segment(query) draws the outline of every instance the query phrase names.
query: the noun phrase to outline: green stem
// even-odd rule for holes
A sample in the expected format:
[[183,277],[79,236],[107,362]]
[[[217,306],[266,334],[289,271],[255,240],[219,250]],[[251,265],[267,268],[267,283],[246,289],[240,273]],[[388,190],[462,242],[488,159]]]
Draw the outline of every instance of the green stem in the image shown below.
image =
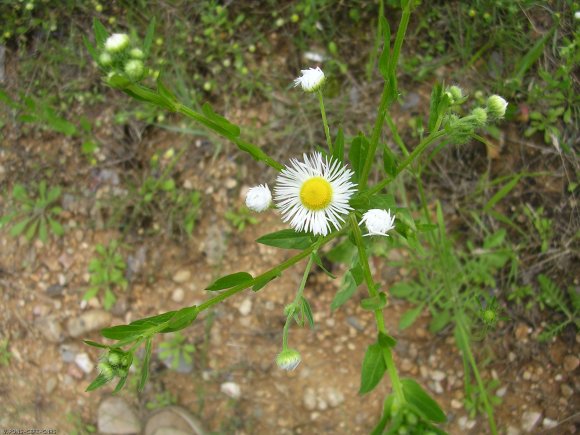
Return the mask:
[[[354,214],[349,215],[352,230],[358,250],[360,264],[362,265],[364,278],[367,285],[368,293],[372,298],[378,295],[375,284],[373,280],[363,240],[361,231]],[[394,363],[392,352],[389,347],[382,347],[383,351],[385,362],[395,395],[400,405],[406,402],[398,372]],[[387,335],[382,309],[375,309],[374,313],[378,331],[383,334]]]
[[[310,254],[310,257],[306,267],[298,290],[295,298],[292,305],[296,308],[299,301],[302,297],[305,286],[312,266],[314,261],[314,256]],[[288,314],[284,327],[283,332],[283,350],[287,349],[288,335],[289,327],[292,320],[294,314],[294,310]]]
[[411,11],[411,6],[412,0],[408,0],[407,4],[403,11],[401,19],[397,32],[396,38],[393,49],[390,64],[391,69],[394,76],[395,72],[397,66],[398,60],[404,39],[408,25],[410,17]]
[[323,100],[322,91],[319,89],[317,93],[319,101],[320,109],[324,126],[324,130],[328,147],[330,154],[334,153],[333,152],[333,148],[332,143],[330,136],[329,128],[326,115],[324,104]]
[[393,136],[393,139],[395,142],[399,147],[402,153],[407,157],[409,153],[403,141],[398,132],[396,125],[391,117],[387,112],[385,115],[385,121],[387,124]]

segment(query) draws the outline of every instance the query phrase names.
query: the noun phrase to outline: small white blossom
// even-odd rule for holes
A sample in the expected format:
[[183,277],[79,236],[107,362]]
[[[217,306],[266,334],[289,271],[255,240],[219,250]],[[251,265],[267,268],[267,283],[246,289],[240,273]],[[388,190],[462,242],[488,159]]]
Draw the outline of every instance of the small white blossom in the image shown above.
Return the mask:
[[390,214],[390,210],[376,209],[369,209],[362,217],[361,224],[365,223],[369,233],[364,236],[370,236],[374,235],[383,236],[388,236],[387,232],[394,228],[395,216]]
[[576,11],[574,15],[574,16],[576,20],[580,20],[580,11]]
[[324,83],[325,79],[325,76],[322,70],[318,67],[314,68],[310,68],[305,70],[301,70],[302,75],[294,80],[294,87],[301,86],[304,91],[310,93],[318,91]]
[[128,47],[129,43],[129,35],[125,34],[116,33],[107,38],[105,45],[105,50],[111,53],[117,53],[122,51]]
[[144,66],[142,61],[138,60],[129,60],[125,65],[125,72],[130,79],[134,81],[139,81],[143,76],[144,70]]
[[289,371],[294,370],[298,366],[301,361],[301,356],[299,352],[294,349],[288,348],[281,351],[276,358],[276,362],[279,368]]
[[269,188],[266,184],[262,184],[249,189],[246,196],[246,206],[251,210],[258,212],[262,212],[268,209],[272,201],[272,196]]

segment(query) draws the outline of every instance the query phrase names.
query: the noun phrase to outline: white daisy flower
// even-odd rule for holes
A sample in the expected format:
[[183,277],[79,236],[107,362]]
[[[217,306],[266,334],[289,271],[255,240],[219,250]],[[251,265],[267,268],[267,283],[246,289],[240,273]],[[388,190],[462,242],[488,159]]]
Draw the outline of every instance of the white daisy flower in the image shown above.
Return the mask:
[[129,35],[125,34],[116,33],[107,38],[105,45],[105,50],[110,53],[116,53],[122,51],[129,46]]
[[289,371],[294,370],[298,366],[301,361],[301,356],[299,352],[294,349],[288,348],[283,350],[278,354],[276,358],[276,362],[279,368]]
[[331,229],[331,224],[335,229],[340,229],[340,222],[345,222],[342,216],[352,209],[348,204],[349,200],[355,191],[356,185],[349,181],[354,173],[345,167],[338,161],[322,157],[321,153],[315,152],[310,157],[304,154],[304,163],[293,158],[289,165],[279,173],[274,190],[275,201],[282,214],[283,222],[290,222],[290,226],[297,231],[310,232],[316,235],[327,235]]
[[301,86],[304,91],[310,93],[318,91],[324,83],[325,79],[325,76],[322,70],[318,67],[314,68],[310,68],[305,70],[301,70],[302,76],[295,79],[294,82],[294,87]]
[[251,210],[258,212],[262,212],[268,209],[272,201],[272,196],[269,188],[266,184],[253,187],[249,189],[246,195],[246,206]]
[[390,210],[376,209],[370,209],[364,214],[360,224],[365,224],[369,232],[364,236],[370,236],[374,235],[383,236],[388,236],[387,232],[394,228],[395,216],[390,214]]

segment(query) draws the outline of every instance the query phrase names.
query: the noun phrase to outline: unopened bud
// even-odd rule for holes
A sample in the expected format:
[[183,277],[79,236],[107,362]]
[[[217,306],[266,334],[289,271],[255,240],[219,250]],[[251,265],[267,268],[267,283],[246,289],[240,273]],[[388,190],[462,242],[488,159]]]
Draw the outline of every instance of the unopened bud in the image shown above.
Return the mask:
[[451,86],[448,90],[448,95],[450,96],[451,100],[452,103],[455,104],[459,102],[463,99],[463,93],[462,89],[457,86]]
[[276,358],[276,362],[278,366],[282,369],[289,371],[294,370],[298,366],[301,361],[301,357],[299,352],[294,349],[287,348],[281,351]]
[[134,48],[130,50],[130,57],[134,59],[141,60],[144,58],[144,54],[142,50],[138,48]]
[[104,52],[100,54],[99,59],[99,64],[103,67],[110,67],[113,61],[112,57],[108,52]]
[[480,127],[484,126],[487,122],[487,113],[485,109],[481,108],[474,108],[471,115],[475,124],[475,127]]
[[129,60],[125,65],[125,72],[129,78],[133,81],[139,81],[143,76],[144,69],[143,62],[139,60]]
[[129,36],[126,34],[121,34],[117,33],[112,35],[106,40],[105,45],[105,50],[111,53],[118,53],[124,50],[128,47],[129,43]]
[[508,104],[506,100],[498,95],[493,95],[488,98],[487,103],[487,110],[490,116],[495,119],[499,119],[505,117],[506,109]]
[[110,352],[107,358],[108,361],[110,365],[115,366],[119,365],[121,361],[121,356],[119,353],[115,352]]
[[107,363],[105,362],[100,362],[97,367],[99,372],[105,379],[109,380],[113,379],[114,375],[114,371],[112,367]]

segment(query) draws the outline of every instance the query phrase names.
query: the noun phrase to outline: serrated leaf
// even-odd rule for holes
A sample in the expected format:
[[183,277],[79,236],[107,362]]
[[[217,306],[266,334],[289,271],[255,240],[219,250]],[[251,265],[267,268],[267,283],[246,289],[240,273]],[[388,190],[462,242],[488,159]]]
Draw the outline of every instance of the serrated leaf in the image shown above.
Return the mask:
[[411,379],[402,379],[401,382],[405,398],[409,404],[413,407],[415,411],[429,420],[438,423],[444,423],[447,419],[445,414],[434,399],[429,396],[417,382]]
[[359,391],[359,394],[365,394],[373,390],[381,380],[386,370],[386,366],[383,355],[383,350],[379,343],[375,343],[370,345],[369,345],[365,354],[361,371],[361,383]]
[[215,291],[219,290],[228,289],[232,287],[252,281],[253,277],[249,273],[245,272],[237,272],[220,278],[206,288],[206,290],[211,291]]
[[401,317],[399,323],[399,329],[402,330],[407,328],[413,324],[417,319],[422,312],[424,305],[422,304],[414,308],[405,312]]
[[312,243],[309,236],[308,236],[303,233],[299,233],[291,229],[287,229],[275,232],[274,232],[261,237],[256,240],[256,242],[266,245],[286,249],[300,249],[300,250],[309,248]]

